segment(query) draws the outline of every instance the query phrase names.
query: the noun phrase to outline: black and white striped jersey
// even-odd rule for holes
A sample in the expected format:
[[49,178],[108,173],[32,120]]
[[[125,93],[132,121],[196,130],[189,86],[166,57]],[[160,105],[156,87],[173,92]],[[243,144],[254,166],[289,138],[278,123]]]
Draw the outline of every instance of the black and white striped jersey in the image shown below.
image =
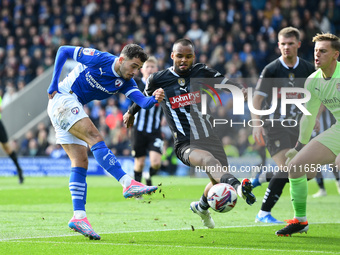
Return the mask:
[[[297,58],[297,61],[294,67],[288,67],[284,62],[282,56],[268,64],[263,70],[261,74],[256,87],[255,94],[259,94],[265,97],[264,102],[263,110],[271,109],[272,105],[273,93],[273,88],[277,88],[277,106],[274,113],[268,116],[262,116],[262,119],[292,119],[299,121],[302,115],[302,111],[293,104],[286,104],[286,116],[281,115],[281,89],[284,87],[288,88],[295,87],[304,88],[304,83],[306,79],[309,75],[315,71],[314,65],[301,58]],[[290,93],[285,96],[290,99],[297,99],[302,97],[303,95],[296,93]],[[298,127],[296,127],[294,132],[296,133],[298,131]]]
[[[135,130],[142,132],[151,133],[160,132],[161,121],[163,114],[162,110],[159,104],[154,105],[152,108],[147,110],[142,108],[140,110],[135,116],[134,126]],[[134,78],[137,84],[139,89],[144,92],[145,87],[145,83],[146,81],[142,79]]]
[[[192,83],[193,79],[197,83],[201,78],[205,82],[209,82],[211,87],[215,84],[224,84],[229,80],[226,78],[217,71],[206,66],[205,64],[197,63],[184,75],[179,75],[173,71],[173,67],[154,73],[148,78],[145,91],[145,94],[150,95],[158,88],[163,88],[165,93],[165,97],[161,104],[163,110],[168,124],[173,134],[175,144],[186,141],[208,138],[213,135],[213,129],[210,115],[202,115],[201,110],[201,99],[199,87]],[[140,108],[135,103],[128,111],[133,114]]]

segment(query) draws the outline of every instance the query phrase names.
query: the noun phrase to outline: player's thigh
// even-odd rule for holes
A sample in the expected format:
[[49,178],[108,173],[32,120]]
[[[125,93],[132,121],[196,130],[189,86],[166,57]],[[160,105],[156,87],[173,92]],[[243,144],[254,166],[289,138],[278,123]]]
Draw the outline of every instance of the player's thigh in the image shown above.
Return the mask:
[[336,155],[327,147],[319,142],[313,139],[303,148],[298,153],[292,160],[289,165],[290,170],[289,174],[290,178],[297,178],[303,176],[305,173],[309,179],[315,177],[317,172],[317,167],[323,165],[335,162]]
[[335,162],[335,166],[333,167],[337,168],[332,170],[334,171],[339,171],[340,165],[340,153],[339,153],[336,158]]
[[97,137],[100,136],[98,131],[88,117],[83,107],[74,95],[58,93],[49,101],[47,110],[53,126],[56,132],[57,143],[62,144],[75,144],[86,145],[86,143],[90,145],[94,144],[94,139],[89,139],[88,133],[93,134]]
[[97,143],[101,141],[103,141],[103,139],[98,130],[88,116],[77,121],[69,130],[70,133],[79,139],[83,140],[84,141],[91,147]]
[[282,170],[286,160],[287,159],[285,155],[286,153],[289,149],[287,148],[285,149],[284,149],[280,151],[273,156],[272,157],[275,162],[280,168]]
[[82,145],[76,144],[62,144],[62,146],[65,151],[69,157],[71,161],[71,166],[74,167],[81,167],[87,169],[88,165],[87,147]]

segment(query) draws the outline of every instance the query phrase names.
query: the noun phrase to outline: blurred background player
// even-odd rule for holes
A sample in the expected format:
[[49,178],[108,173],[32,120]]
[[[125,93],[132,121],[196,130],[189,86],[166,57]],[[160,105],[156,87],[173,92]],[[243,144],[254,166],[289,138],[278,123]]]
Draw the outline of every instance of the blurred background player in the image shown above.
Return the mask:
[[[229,84],[234,85],[240,88],[241,86],[229,80],[217,71],[201,63],[193,64],[195,57],[194,45],[189,39],[179,39],[173,45],[171,56],[173,62],[173,66],[153,74],[148,78],[146,88],[144,93],[148,95],[160,88],[164,88],[165,98],[161,104],[165,117],[173,135],[175,152],[177,156],[185,165],[201,169],[208,166],[218,167],[228,166],[228,160],[221,141],[221,138],[216,135],[212,127],[211,119],[209,115],[203,115],[199,109],[196,101],[192,98],[193,94],[187,95],[194,89],[193,78],[202,78],[198,81],[206,80],[211,77],[210,82],[214,82],[214,84]],[[201,218],[204,225],[209,228],[214,228],[215,224],[210,215],[207,199],[208,192],[213,185],[219,182],[227,183],[233,186],[239,195],[251,206],[257,200],[252,192],[252,188],[250,180],[246,178],[241,182],[233,175],[224,171],[211,173],[206,171],[210,179],[210,183],[208,183],[200,200],[190,203],[190,209]],[[133,125],[134,114],[138,112],[140,108],[134,103],[129,109],[124,116],[124,122],[128,128]]]
[[0,95],[0,141],[2,149],[4,150],[7,155],[11,158],[17,169],[17,172],[20,184],[23,184],[24,181],[23,172],[19,164],[16,153],[13,149],[8,141],[8,138],[6,130],[3,124],[1,119],[2,105],[2,98]]
[[[263,69],[254,94],[253,103],[255,109],[262,109],[266,110],[271,108],[273,95],[272,88],[277,86],[279,95],[281,87],[296,87],[303,88],[305,78],[309,76],[315,69],[312,64],[298,57],[298,50],[301,46],[300,33],[298,29],[291,27],[287,27],[278,32],[278,47],[281,53],[280,57],[269,64]],[[265,143],[266,146],[275,163],[282,169],[285,164],[286,158],[285,154],[290,148],[296,144],[298,136],[298,126],[292,127],[296,123],[290,123],[291,127],[282,127],[280,121],[273,121],[273,126],[270,121],[265,121],[262,128],[259,121],[253,129],[253,136],[256,141],[261,144]],[[273,177],[273,173],[268,173],[258,174],[256,178],[251,181],[254,187],[258,186],[269,179],[270,181],[263,200],[261,209],[257,215],[255,221],[266,223],[283,223],[271,216],[271,210],[275,205],[282,193],[283,188],[288,181],[288,173],[283,171],[278,171]],[[262,120],[269,119],[292,119],[298,122],[302,113],[294,104],[287,105],[286,116],[281,116],[281,99],[278,95],[278,102],[277,107],[274,113],[268,116],[262,116]],[[256,119],[261,120],[260,116],[252,113],[252,119]],[[299,95],[295,95],[297,99]]]
[[[47,91],[49,99],[48,108],[48,113],[56,133],[56,143],[61,144],[71,161],[72,168],[69,183],[69,187],[72,197],[74,216],[69,222],[69,227],[89,238],[97,240],[101,238],[93,229],[86,216],[85,208],[87,193],[87,185],[86,180],[88,164],[87,146],[89,146],[97,162],[123,186],[123,196],[126,198],[148,194],[156,190],[156,186],[146,186],[132,179],[121,167],[119,162],[111,150],[106,145],[103,138],[85,111],[83,106],[93,100],[103,100],[118,92],[122,93],[143,108],[151,108],[154,104],[163,100],[165,92],[161,89],[156,91],[150,97],[146,97],[141,93],[133,79],[134,75],[138,73],[143,64],[147,60],[148,56],[140,46],[135,44],[127,44],[122,50],[119,56],[115,56],[109,53],[90,48],[70,46],[61,46],[58,50],[55,62],[54,71],[51,83]],[[79,63],[68,75],[63,81],[59,83],[59,78],[64,64],[70,57]]]
[[[286,220],[289,225],[275,232],[277,236],[290,236],[295,233],[300,233],[307,232],[309,228],[307,218],[307,199],[308,189],[307,178],[311,179],[315,177],[317,171],[312,171],[313,169],[317,170],[319,166],[330,164],[332,169],[340,167],[340,100],[339,101],[340,85],[339,81],[340,75],[340,64],[337,60],[340,54],[340,38],[330,33],[324,33],[315,35],[312,40],[315,44],[314,51],[314,61],[317,71],[313,72],[307,79],[304,87],[310,92],[311,96],[310,100],[306,102],[305,107],[311,115],[303,115],[300,122],[300,131],[298,141],[295,147],[289,150],[286,154],[289,171],[289,178],[291,199],[294,211],[294,218],[291,220]],[[336,120],[334,125],[311,140],[310,140],[315,122],[321,103],[331,112]]]
[[[149,173],[144,174],[145,180],[148,186],[152,185],[151,177],[156,174],[161,166],[161,160],[163,148],[163,142],[160,128],[161,126],[161,121],[163,114],[160,106],[157,104],[150,109],[141,109],[136,115],[132,132],[132,155],[134,158],[134,176],[136,181],[141,182],[143,170],[144,169],[147,152],[149,152],[149,156],[150,164]],[[141,79],[135,78],[138,88],[142,91],[144,91],[147,78],[153,73],[158,72],[157,61],[156,57],[149,57],[146,61],[141,69],[142,77]]]

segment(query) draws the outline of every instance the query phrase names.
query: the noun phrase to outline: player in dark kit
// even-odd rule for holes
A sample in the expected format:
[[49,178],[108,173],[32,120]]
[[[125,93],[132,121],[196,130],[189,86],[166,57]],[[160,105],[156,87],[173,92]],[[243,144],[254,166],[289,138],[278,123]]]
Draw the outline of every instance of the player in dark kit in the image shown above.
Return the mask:
[[[288,27],[281,30],[278,35],[278,46],[281,52],[281,56],[266,66],[261,74],[254,94],[253,103],[255,109],[261,109],[262,102],[264,101],[263,110],[271,109],[272,103],[273,93],[272,89],[277,87],[278,99],[277,107],[274,113],[268,116],[261,116],[264,123],[262,128],[259,124],[260,122],[254,124],[253,133],[254,139],[259,143],[264,143],[275,162],[281,169],[276,174],[266,172],[258,174],[252,182],[254,187],[258,186],[262,183],[270,180],[268,187],[265,194],[260,212],[257,215],[255,221],[266,223],[283,223],[271,216],[271,210],[278,200],[282,193],[283,188],[288,181],[288,172],[282,171],[285,164],[286,158],[285,154],[290,148],[295,146],[299,133],[299,127],[298,123],[303,113],[294,104],[287,104],[286,112],[285,116],[281,115],[281,88],[303,88],[305,79],[316,70],[313,65],[297,56],[298,49],[301,45],[299,32],[296,28]],[[291,93],[286,96],[292,99],[301,98],[299,93]],[[260,116],[252,113],[252,119],[260,119]],[[281,121],[285,119],[290,121],[285,121],[285,126],[281,126]]]
[[[175,152],[177,156],[184,164],[194,167],[206,168],[208,166],[228,166],[228,161],[220,139],[214,134],[211,123],[208,115],[203,115],[200,110],[199,103],[199,92],[194,90],[190,79],[197,78],[203,79],[212,78],[215,84],[229,84],[241,86],[230,81],[218,72],[201,63],[193,64],[195,56],[193,43],[189,40],[185,39],[180,39],[174,43],[171,55],[173,62],[173,66],[165,70],[152,74],[148,79],[145,91],[147,95],[159,88],[163,88],[165,93],[165,97],[161,104],[163,110],[168,124],[173,134]],[[207,172],[211,182],[207,185],[199,202],[192,202],[190,206],[191,210],[200,216],[204,225],[209,228],[214,228],[215,225],[208,210],[207,194],[209,190],[215,183],[220,182],[227,183],[233,186],[236,190],[239,196],[244,198],[248,204],[252,204],[257,200],[252,193],[252,187],[249,179],[243,179],[242,183],[231,174],[229,173],[220,174]],[[133,115],[140,109],[135,103],[124,116],[124,122],[128,127],[132,125],[133,119]]]
[[0,95],[0,143],[2,148],[9,157],[11,158],[17,169],[18,176],[19,180],[19,182],[21,185],[24,181],[23,172],[18,162],[17,156],[15,151],[13,150],[8,141],[8,138],[6,130],[1,120],[1,116],[2,106],[1,108],[2,99]]
[[[152,184],[151,177],[157,173],[161,165],[161,161],[163,145],[163,142],[160,129],[163,113],[160,106],[157,104],[150,109],[141,109],[136,116],[132,133],[132,154],[135,158],[134,163],[134,176],[136,181],[141,182],[143,170],[145,165],[145,159],[148,151],[149,153],[150,167],[149,172],[149,176],[145,177],[146,183],[150,187]],[[140,71],[143,75],[141,79],[135,78],[138,88],[142,91],[144,91],[147,78],[153,73],[158,71],[157,60],[155,57],[149,57],[144,64]]]

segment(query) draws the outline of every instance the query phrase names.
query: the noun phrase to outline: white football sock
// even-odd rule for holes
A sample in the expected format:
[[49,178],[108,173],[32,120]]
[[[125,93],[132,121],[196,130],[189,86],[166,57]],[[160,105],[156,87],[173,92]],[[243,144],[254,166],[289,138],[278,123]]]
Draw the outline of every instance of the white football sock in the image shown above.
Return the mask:
[[262,218],[263,217],[264,217],[269,214],[272,214],[269,212],[260,210],[258,214],[258,216]]
[[120,184],[125,188],[129,186],[130,186],[132,179],[128,174],[125,174],[119,181]]
[[82,210],[76,210],[75,212],[74,210],[74,215],[75,219],[82,219],[86,217],[86,212]]
[[293,217],[296,218],[298,220],[300,221],[298,222],[303,222],[307,221],[307,217],[305,216],[303,217]]

